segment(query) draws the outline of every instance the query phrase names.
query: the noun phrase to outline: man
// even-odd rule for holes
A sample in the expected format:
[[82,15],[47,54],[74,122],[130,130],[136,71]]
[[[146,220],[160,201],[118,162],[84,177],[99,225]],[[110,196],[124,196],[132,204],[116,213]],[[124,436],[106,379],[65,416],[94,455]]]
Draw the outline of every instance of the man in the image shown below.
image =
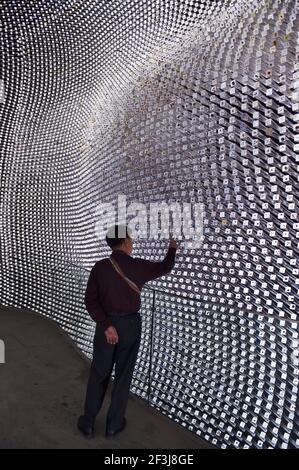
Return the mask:
[[[115,226],[110,228],[106,236],[106,242],[112,250],[111,256],[113,263],[107,258],[98,261],[91,270],[87,285],[85,296],[85,304],[88,312],[96,323],[96,329],[93,344],[93,354],[86,394],[84,413],[78,420],[78,427],[84,436],[89,438],[94,436],[94,425],[96,417],[102,405],[113,367],[115,362],[115,377],[111,403],[106,420],[106,438],[113,437],[125,428],[126,422],[125,413],[129,396],[130,386],[140,344],[141,334],[141,319],[139,311],[141,305],[139,288],[140,292],[145,283],[170,273],[174,265],[176,252],[178,245],[174,239],[170,240],[169,247],[164,260],[160,262],[155,262],[131,256],[133,245],[127,226]],[[127,282],[115,267],[115,261],[127,279]]]

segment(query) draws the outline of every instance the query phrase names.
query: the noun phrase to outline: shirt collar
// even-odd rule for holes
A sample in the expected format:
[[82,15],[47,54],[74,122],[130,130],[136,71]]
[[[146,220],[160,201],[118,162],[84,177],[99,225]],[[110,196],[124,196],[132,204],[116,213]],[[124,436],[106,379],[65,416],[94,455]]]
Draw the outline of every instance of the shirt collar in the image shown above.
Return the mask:
[[122,250],[120,249],[116,249],[112,251],[112,255],[118,254],[127,256],[131,256],[129,255]]

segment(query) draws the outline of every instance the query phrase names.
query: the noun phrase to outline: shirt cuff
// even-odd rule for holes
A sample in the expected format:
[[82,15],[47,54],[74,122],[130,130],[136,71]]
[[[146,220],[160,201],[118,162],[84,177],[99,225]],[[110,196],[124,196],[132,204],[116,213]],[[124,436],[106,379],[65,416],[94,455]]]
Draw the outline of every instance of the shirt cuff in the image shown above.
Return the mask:
[[106,319],[100,322],[97,322],[100,324],[104,331],[107,331],[105,330],[112,326],[114,326],[110,321],[109,319]]

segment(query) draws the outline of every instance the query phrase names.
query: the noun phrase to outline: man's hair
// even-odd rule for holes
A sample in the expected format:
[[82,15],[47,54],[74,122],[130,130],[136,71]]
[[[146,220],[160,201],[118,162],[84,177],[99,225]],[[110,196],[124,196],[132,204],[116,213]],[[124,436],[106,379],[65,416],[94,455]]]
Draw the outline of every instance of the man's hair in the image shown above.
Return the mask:
[[127,238],[131,238],[131,235],[129,230],[127,226],[123,225],[115,225],[111,227],[108,230],[105,238],[107,243],[111,249],[112,249],[118,245],[119,245]]

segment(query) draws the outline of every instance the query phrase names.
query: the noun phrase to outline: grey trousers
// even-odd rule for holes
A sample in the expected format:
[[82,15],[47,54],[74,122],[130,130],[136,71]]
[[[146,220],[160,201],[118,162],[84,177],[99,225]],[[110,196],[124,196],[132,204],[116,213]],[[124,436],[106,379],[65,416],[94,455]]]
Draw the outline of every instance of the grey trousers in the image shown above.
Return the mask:
[[109,318],[116,329],[119,337],[118,343],[114,345],[107,343],[106,337],[104,331],[101,326],[97,324],[93,344],[93,355],[87,387],[84,411],[84,420],[86,426],[94,426],[96,417],[101,408],[109,382],[112,370],[115,362],[115,376],[111,402],[106,419],[106,428],[113,430],[117,430],[122,424],[128,401],[131,382],[140,344],[141,334],[141,317],[138,311],[137,313],[118,316],[108,314]]

